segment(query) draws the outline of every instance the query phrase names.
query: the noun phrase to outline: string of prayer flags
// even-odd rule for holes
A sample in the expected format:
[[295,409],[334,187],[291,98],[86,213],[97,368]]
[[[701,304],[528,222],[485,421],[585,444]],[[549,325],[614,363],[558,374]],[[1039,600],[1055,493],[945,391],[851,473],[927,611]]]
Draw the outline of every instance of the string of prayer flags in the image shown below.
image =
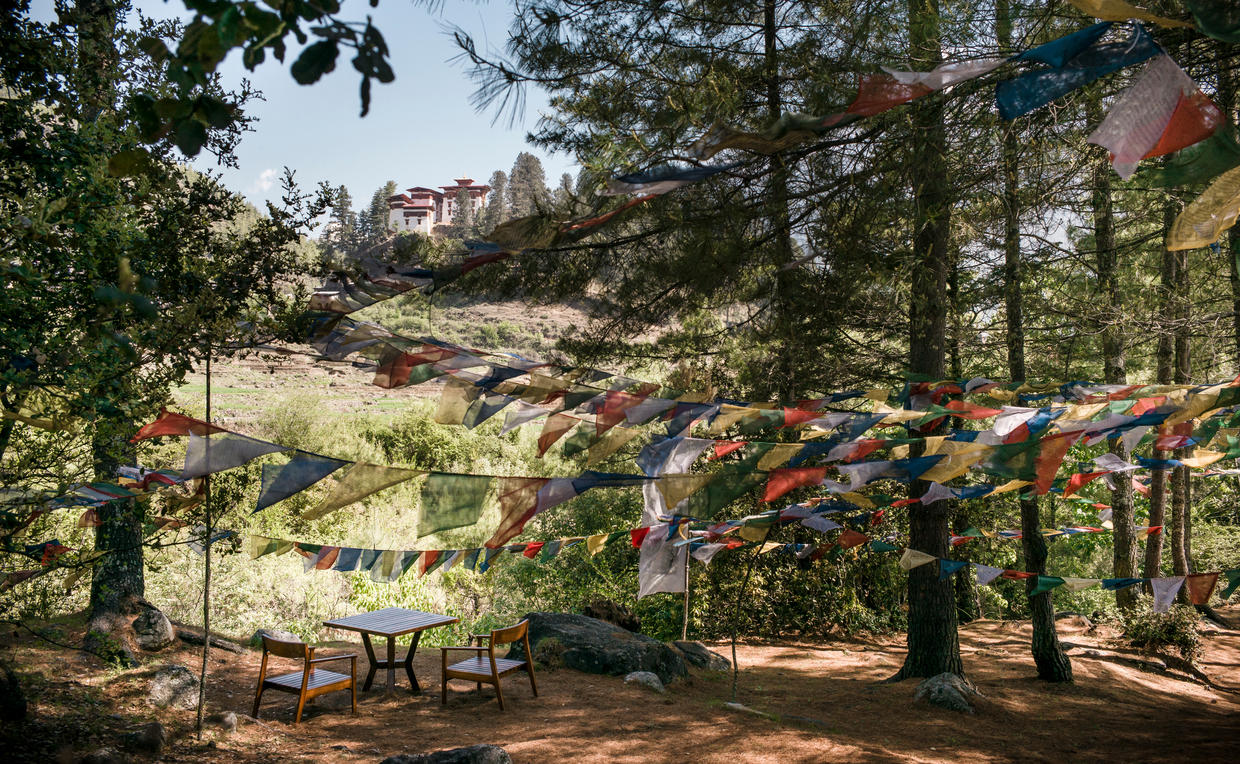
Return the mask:
[[1088,141],[1103,146],[1111,152],[1114,170],[1124,179],[1131,177],[1141,159],[1172,153],[1208,138],[1225,120],[1221,110],[1202,94],[1195,84],[1168,55],[1158,55],[1149,65],[1145,71],[1114,105],[1098,128],[1089,136]]
[[281,465],[263,465],[261,473],[261,488],[254,512],[260,511],[313,485],[350,462],[299,450],[288,463]]
[[1106,43],[1100,41],[1112,27],[1111,22],[1103,22],[1025,52],[1014,59],[1021,61],[1036,61],[1046,64],[1051,68],[1026,73],[1012,79],[1002,81],[997,85],[996,98],[1001,118],[1011,120],[1020,117],[1108,74],[1143,61],[1157,54],[1160,50],[1140,24],[1134,24],[1131,36],[1126,41]]
[[606,187],[602,194],[608,196],[628,194],[641,195],[661,195],[684,186],[699,182],[714,175],[738,167],[738,162],[729,165],[713,166],[696,166],[680,167],[669,165],[655,168],[642,172],[631,173],[608,180]]
[[426,473],[419,470],[378,465],[363,461],[353,463],[328,494],[317,505],[303,513],[302,518],[310,520],[318,519],[336,510],[361,500],[373,494]]
[[1007,62],[1005,58],[986,58],[969,61],[945,63],[928,72],[904,71],[885,66],[881,68],[898,83],[907,86],[920,86],[933,91],[942,90],[956,84],[987,74]]
[[159,436],[184,436],[192,434],[201,436],[211,433],[221,433],[226,432],[223,428],[174,412],[170,412],[166,409],[161,409],[160,413],[154,421],[140,428],[130,441],[132,443]]
[[1222,42],[1240,43],[1240,7],[1232,0],[1185,0],[1187,5],[1199,29],[1207,35]]
[[1131,19],[1144,21],[1168,28],[1183,27],[1192,28],[1192,24],[1188,22],[1162,17],[1140,8],[1134,6],[1123,0],[1068,0],[1072,5],[1087,14],[1104,21],[1125,21]]
[[1213,181],[1203,194],[1193,201],[1179,214],[1166,238],[1166,248],[1171,252],[1208,246],[1217,242],[1222,233],[1234,225],[1240,212],[1240,166],[1226,172]]

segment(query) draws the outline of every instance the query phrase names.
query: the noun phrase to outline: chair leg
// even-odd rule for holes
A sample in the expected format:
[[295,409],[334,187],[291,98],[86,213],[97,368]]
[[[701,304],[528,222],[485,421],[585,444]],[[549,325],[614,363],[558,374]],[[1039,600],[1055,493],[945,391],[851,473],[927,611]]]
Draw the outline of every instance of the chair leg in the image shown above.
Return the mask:
[[500,683],[497,681],[495,684],[495,688],[499,704],[501,711],[505,711],[505,703]]
[[352,712],[355,716],[357,712],[357,693],[356,680],[354,679],[350,686],[352,699]]
[[303,711],[306,701],[306,695],[304,693],[300,694],[295,717],[295,725],[300,723]]
[[252,715],[257,720],[259,717],[259,709],[264,686],[260,683],[256,693]]
[[534,674],[532,667],[527,665],[526,669],[528,674],[533,694],[536,698],[538,695],[538,691],[536,682]]

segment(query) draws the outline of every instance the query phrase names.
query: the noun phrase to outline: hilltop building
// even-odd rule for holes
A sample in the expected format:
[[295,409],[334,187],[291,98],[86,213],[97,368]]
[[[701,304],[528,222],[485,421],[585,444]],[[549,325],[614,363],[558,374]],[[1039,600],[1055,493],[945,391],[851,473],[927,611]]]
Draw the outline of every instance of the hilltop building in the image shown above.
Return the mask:
[[469,195],[472,211],[475,216],[479,213],[490,190],[489,185],[475,184],[473,178],[464,177],[454,179],[455,185],[437,187],[439,190],[426,187],[410,187],[404,193],[389,197],[389,229],[396,232],[415,232],[427,235],[432,234],[437,226],[450,224],[455,214],[456,199],[459,192],[464,189]]

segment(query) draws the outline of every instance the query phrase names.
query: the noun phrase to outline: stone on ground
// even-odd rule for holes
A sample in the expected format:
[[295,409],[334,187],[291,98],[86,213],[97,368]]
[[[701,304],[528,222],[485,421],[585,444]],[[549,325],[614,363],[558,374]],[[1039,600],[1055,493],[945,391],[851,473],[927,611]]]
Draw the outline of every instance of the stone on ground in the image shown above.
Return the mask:
[[982,697],[969,682],[956,674],[945,672],[922,681],[916,689],[914,701],[924,700],[933,705],[959,712],[974,713],[973,700]]
[[471,746],[417,754],[402,754],[391,756],[383,760],[380,764],[511,764],[512,760],[508,753],[501,747],[487,744],[478,744]]
[[79,760],[79,764],[127,764],[129,757],[110,748],[104,747],[87,754]]
[[299,642],[303,640],[297,635],[288,631],[276,629],[258,629],[251,637],[248,643],[251,647],[262,647],[262,636],[281,641],[294,642]]
[[727,671],[731,669],[731,662],[723,656],[709,649],[699,641],[682,641],[678,640],[671,643],[674,648],[678,650],[688,663],[697,667],[715,671]]
[[151,608],[143,611],[133,622],[132,626],[138,646],[142,649],[148,651],[158,651],[173,644],[176,639],[175,631],[169,619],[158,609]]
[[[532,613],[525,616],[530,622],[529,637],[532,648],[537,651],[538,644],[548,639],[555,639],[563,649],[561,659],[566,667],[589,673],[622,676],[637,671],[647,671],[655,674],[666,685],[676,678],[687,675],[687,667],[680,653],[669,646],[648,636],[627,631],[607,622],[581,615],[558,613]],[[524,658],[520,645],[514,645],[508,656],[512,658]]]
[[163,726],[158,722],[151,722],[138,730],[127,734],[124,739],[125,747],[130,750],[148,754],[154,757],[158,758],[167,742],[167,735]]
[[624,677],[625,684],[637,684],[643,686],[660,693],[666,692],[665,688],[658,676],[650,672],[644,671],[637,671],[629,674]]
[[177,665],[167,665],[160,668],[153,676],[149,686],[147,702],[151,705],[159,707],[170,707],[188,710],[197,708],[199,683],[196,676],[185,666]]

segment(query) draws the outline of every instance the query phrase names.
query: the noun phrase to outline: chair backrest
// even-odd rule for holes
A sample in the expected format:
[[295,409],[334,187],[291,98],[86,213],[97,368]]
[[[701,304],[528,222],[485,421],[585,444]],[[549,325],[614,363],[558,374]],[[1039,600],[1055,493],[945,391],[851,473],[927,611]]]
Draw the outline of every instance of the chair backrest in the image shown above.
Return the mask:
[[505,644],[523,640],[528,632],[528,620],[524,620],[513,626],[491,631],[491,644],[496,645]]
[[309,657],[309,646],[302,642],[294,642],[278,640],[265,635],[262,638],[264,651],[279,657],[293,659],[304,660]]

